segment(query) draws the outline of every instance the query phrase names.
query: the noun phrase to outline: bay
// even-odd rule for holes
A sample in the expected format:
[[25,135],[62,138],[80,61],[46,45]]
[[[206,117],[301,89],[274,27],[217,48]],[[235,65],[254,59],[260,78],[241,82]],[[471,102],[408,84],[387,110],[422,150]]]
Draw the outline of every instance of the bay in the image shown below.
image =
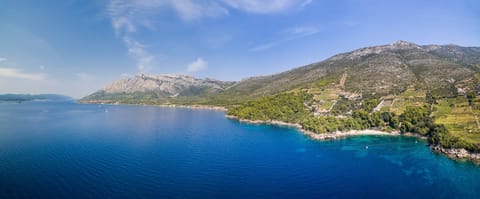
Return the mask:
[[333,141],[314,141],[294,129],[267,125],[253,125],[225,119],[225,112],[146,106],[76,104],[72,102],[26,102],[21,104],[11,103],[0,103],[0,198],[232,198],[480,198],[480,167],[468,162],[455,161],[431,151],[424,142],[415,138],[383,136],[362,136]]

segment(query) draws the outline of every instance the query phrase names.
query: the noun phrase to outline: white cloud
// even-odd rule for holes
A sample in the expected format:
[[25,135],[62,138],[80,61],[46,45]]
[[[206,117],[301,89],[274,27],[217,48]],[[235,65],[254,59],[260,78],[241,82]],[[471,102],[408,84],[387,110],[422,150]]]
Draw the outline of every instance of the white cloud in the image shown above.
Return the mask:
[[281,12],[289,9],[297,5],[302,1],[299,0],[223,0],[225,3],[234,8],[241,10],[247,11],[247,12],[263,14],[274,13]]
[[0,57],[0,62],[6,61],[8,59],[6,58]]
[[45,66],[43,65],[41,65],[39,66],[40,70],[44,70],[45,68]]
[[153,62],[155,57],[146,50],[146,46],[139,42],[127,36],[126,35],[123,39],[123,40],[126,45],[128,49],[128,53],[134,58],[137,60],[137,67],[140,72],[148,72],[152,67]]
[[[247,12],[261,14],[265,14],[282,12],[300,5],[304,6],[312,2],[303,0],[205,0],[201,1],[195,0],[109,0],[106,9],[106,13],[110,18],[112,26],[115,31],[116,35],[122,39],[128,49],[129,55],[135,59],[137,67],[140,72],[145,72],[149,70],[153,67],[155,58],[154,54],[148,51],[147,47],[135,37],[137,33],[145,29],[150,30],[157,30],[155,18],[157,21],[160,13],[167,9],[171,9],[177,14],[179,18],[186,22],[195,21],[207,17],[215,17],[224,16],[229,14],[229,9],[236,9]],[[270,45],[270,47],[266,46],[259,49],[269,48],[275,45]]]
[[138,31],[139,26],[149,29],[153,28],[152,22],[149,19],[149,15],[154,9],[163,5],[165,1],[159,0],[144,0],[140,1],[126,0],[111,0],[107,7],[107,13],[111,20],[111,22],[116,34],[122,38],[122,40],[127,48],[129,54],[136,62],[137,67],[140,72],[144,72],[150,69],[153,63],[154,57],[151,53],[147,51],[145,45],[135,39],[132,34]]
[[187,67],[187,71],[190,72],[196,72],[207,69],[208,67],[208,63],[201,58],[197,58],[194,62],[190,63]]
[[117,33],[132,33],[138,31],[139,28],[155,29],[151,20],[154,16],[159,14],[162,10],[169,8],[174,10],[179,16],[179,17],[185,21],[189,21],[199,19],[203,17],[211,17],[227,15],[229,11],[214,0],[205,1],[183,0],[110,0],[107,6],[107,13],[111,19],[112,25]]
[[110,0],[107,6],[107,13],[111,20],[111,22],[117,36],[121,37],[128,50],[129,55],[135,59],[137,67],[140,72],[146,72],[153,68],[155,57],[152,53],[148,51],[146,45],[136,39],[134,34],[144,28],[150,30],[155,30],[155,23],[151,20],[160,13],[162,9],[171,8],[177,13],[182,20],[186,21],[190,21],[202,18],[203,17],[213,17],[228,14],[228,10],[222,7],[216,1],[202,1],[202,2],[191,0]]
[[194,20],[203,17],[213,17],[217,16],[228,15],[228,10],[221,6],[217,3],[213,1],[207,1],[201,4],[199,1],[185,0],[171,0],[170,3],[171,5],[176,11],[183,20],[188,21]]
[[18,69],[12,68],[0,68],[0,77],[13,78],[17,78],[29,80],[45,80],[45,77],[46,75],[42,73],[25,73]]

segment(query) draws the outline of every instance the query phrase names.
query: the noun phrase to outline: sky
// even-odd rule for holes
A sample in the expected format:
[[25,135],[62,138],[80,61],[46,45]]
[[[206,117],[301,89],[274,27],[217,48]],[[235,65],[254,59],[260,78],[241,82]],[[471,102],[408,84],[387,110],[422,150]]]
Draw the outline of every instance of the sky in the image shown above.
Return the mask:
[[223,80],[240,80],[247,77],[272,74],[320,61],[336,54],[374,45],[382,45],[404,40],[420,44],[455,44],[463,46],[480,46],[480,1],[476,0],[286,0],[43,0],[0,0],[0,93],[55,93],[80,98],[102,88],[112,81],[142,73],[147,74],[185,74],[203,78],[207,77]]

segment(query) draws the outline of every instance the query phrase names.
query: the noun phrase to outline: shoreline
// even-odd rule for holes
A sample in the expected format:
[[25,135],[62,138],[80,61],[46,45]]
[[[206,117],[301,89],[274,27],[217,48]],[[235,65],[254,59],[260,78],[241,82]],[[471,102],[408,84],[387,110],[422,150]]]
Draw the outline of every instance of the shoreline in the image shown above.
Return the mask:
[[[270,120],[272,121],[252,120],[242,119],[235,116],[229,115],[224,116],[227,118],[236,120],[240,122],[252,124],[261,124],[283,126],[292,127],[311,138],[311,139],[323,141],[328,140],[333,140],[356,136],[401,136],[414,137],[425,140],[428,138],[417,134],[409,133],[404,133],[402,134],[398,131],[388,132],[371,129],[361,130],[351,130],[343,132],[339,131],[334,132],[330,133],[321,134],[310,131],[303,129],[301,125],[297,123],[293,124],[280,121]],[[467,150],[463,148],[455,148],[449,149],[438,146],[429,145],[432,151],[440,153],[452,159],[457,160],[469,160],[476,164],[480,164],[480,153],[474,153]]]
[[221,111],[225,112],[227,109],[224,107],[220,106],[200,105],[186,105],[166,104],[134,104],[124,103],[109,101],[76,101],[82,104],[99,104],[118,105],[124,105],[143,106],[154,106],[158,107],[177,108],[183,108],[201,110],[206,110]]
[[434,151],[443,154],[452,159],[459,160],[469,160],[475,163],[480,165],[480,153],[475,153],[465,150],[467,149],[461,148],[452,148],[450,149],[444,148],[438,145],[430,145],[430,148]]
[[229,115],[224,116],[227,118],[236,120],[240,122],[252,124],[263,124],[270,125],[285,126],[294,128],[304,134],[315,140],[332,140],[344,138],[354,136],[371,135],[394,136],[401,136],[416,137],[422,139],[427,139],[427,137],[416,134],[410,133],[406,133],[402,134],[398,131],[388,132],[377,130],[372,129],[360,130],[338,131],[331,133],[317,133],[303,129],[301,125],[297,123],[294,124],[281,121],[273,120],[268,121],[258,120],[253,120],[241,119],[235,116]]

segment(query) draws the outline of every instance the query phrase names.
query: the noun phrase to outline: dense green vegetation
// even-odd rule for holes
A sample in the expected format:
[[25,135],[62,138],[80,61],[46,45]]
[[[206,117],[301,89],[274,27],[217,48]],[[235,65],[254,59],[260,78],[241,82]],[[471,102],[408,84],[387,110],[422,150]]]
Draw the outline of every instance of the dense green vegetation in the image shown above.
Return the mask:
[[309,115],[310,111],[305,107],[304,103],[312,100],[312,96],[304,92],[297,92],[295,93],[284,93],[272,96],[265,97],[243,103],[243,104],[229,108],[227,114],[239,117],[240,118],[250,120],[264,120],[262,121],[274,120],[288,122],[293,123],[297,123],[301,121]]
[[365,100],[360,103],[349,102],[348,108],[338,108],[336,113],[345,113],[346,110],[352,107],[355,109],[350,115],[336,116],[331,115],[319,116],[313,116],[308,107],[312,101],[312,96],[304,92],[289,92],[261,98],[247,102],[229,109],[227,114],[235,116],[242,119],[268,121],[275,120],[293,123],[300,123],[303,129],[317,133],[330,133],[340,131],[374,129],[391,132],[396,130],[402,133],[412,133],[427,137],[430,143],[434,145],[439,145],[446,148],[464,148],[473,152],[480,152],[480,145],[472,142],[468,142],[449,132],[445,125],[436,123],[432,113],[431,104],[420,106],[407,106],[402,114],[398,115],[393,112],[372,112],[380,100],[376,99]]

